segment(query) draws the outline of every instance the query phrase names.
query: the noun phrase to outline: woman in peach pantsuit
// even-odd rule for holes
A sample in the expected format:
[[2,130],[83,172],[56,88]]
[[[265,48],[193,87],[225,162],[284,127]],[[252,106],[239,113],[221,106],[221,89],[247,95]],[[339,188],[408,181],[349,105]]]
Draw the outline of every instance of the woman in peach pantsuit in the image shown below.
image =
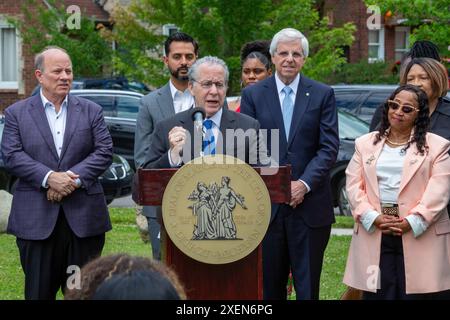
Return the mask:
[[450,193],[450,172],[449,141],[426,131],[429,123],[427,97],[421,89],[410,85],[403,85],[398,88],[385,103],[381,125],[378,132],[372,132],[356,140],[356,151],[346,170],[347,178],[347,192],[355,224],[343,282],[351,287],[363,290],[363,299],[450,299],[450,223],[446,208]]

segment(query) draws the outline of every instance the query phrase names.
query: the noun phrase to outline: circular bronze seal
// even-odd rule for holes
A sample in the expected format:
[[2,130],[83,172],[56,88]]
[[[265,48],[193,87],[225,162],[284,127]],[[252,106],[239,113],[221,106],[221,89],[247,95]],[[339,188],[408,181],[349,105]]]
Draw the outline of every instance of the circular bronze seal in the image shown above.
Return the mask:
[[167,186],[163,197],[162,208],[164,225],[167,233],[174,244],[186,255],[198,261],[211,264],[224,264],[239,260],[251,253],[261,242],[267,230],[270,221],[271,205],[269,193],[263,180],[255,170],[244,162],[234,157],[223,155],[215,155],[195,159],[181,167],[170,180]]

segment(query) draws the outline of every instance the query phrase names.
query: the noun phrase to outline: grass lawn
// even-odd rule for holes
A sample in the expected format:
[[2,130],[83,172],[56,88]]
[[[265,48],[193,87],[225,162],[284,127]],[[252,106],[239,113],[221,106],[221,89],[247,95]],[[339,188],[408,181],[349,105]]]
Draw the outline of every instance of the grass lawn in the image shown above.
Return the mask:
[[336,221],[335,224],[332,225],[333,228],[353,228],[354,222],[354,221],[353,217],[349,216],[335,216]]
[[[135,209],[110,208],[110,213],[113,226],[113,230],[106,234],[106,240],[103,255],[124,252],[134,255],[150,257],[151,253],[150,245],[143,243],[140,237],[135,224]],[[345,265],[350,238],[347,236],[331,236],[325,255],[325,258],[321,281],[321,299],[338,299],[345,289],[342,283],[343,272]],[[13,236],[2,234],[0,238],[0,300],[8,300],[23,299],[24,276],[20,264],[18,250]],[[345,218],[343,223],[349,224],[347,217],[336,217],[339,218]],[[63,298],[60,293],[57,298]]]

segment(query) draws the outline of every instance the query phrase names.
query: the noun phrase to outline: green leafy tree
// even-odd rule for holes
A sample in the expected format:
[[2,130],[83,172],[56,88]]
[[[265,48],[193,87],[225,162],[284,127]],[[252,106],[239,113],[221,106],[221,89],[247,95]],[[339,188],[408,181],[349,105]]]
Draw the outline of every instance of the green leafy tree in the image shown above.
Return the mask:
[[[283,28],[290,27],[296,28],[304,33],[310,41],[310,56],[304,70],[305,74],[318,80],[325,81],[330,73],[339,70],[346,60],[342,57],[342,47],[353,43],[355,27],[350,23],[338,28],[329,28],[327,19],[321,19],[316,8],[316,2],[312,0],[162,0],[133,0],[129,8],[118,8],[112,16],[115,23],[113,31],[108,34],[109,39],[116,41],[118,48],[114,61],[115,68],[129,76],[132,75],[147,83],[157,86],[167,81],[168,76],[157,56],[162,53],[163,37],[157,35],[157,26],[168,24],[175,24],[183,31],[194,37],[200,43],[200,56],[213,55],[223,58],[228,64],[231,74],[231,93],[238,93],[240,80],[240,63],[239,56],[242,45],[247,42],[258,39],[271,39],[275,33]],[[140,65],[144,61],[147,65]]]
[[111,15],[113,26],[112,30],[105,28],[101,30],[101,35],[107,40],[115,43],[116,49],[113,53],[113,67],[116,73],[123,74],[129,78],[147,83],[157,87],[161,85],[167,80],[168,75],[161,71],[164,70],[162,61],[160,57],[163,53],[163,41],[164,37],[158,33],[159,25],[149,22],[152,21],[149,15],[150,7],[142,9],[146,1],[132,3],[128,8],[116,6]]
[[450,35],[450,2],[447,0],[365,0],[365,5],[378,5],[383,13],[390,11],[397,17],[408,19],[403,23],[413,27],[411,37],[411,44],[418,40],[428,40],[434,42],[438,47],[442,56],[449,56],[449,50],[448,50]]
[[109,43],[96,32],[96,26],[94,21],[88,19],[86,14],[82,13],[79,28],[69,29],[66,24],[71,15],[66,12],[66,8],[57,5],[58,1],[54,0],[46,0],[53,7],[50,9],[42,4],[42,1],[30,0],[25,0],[22,9],[22,17],[9,18],[9,22],[15,26],[19,31],[24,43],[29,44],[33,53],[37,53],[47,46],[54,45],[64,48],[70,54],[72,61],[75,76],[97,76],[102,73],[102,68],[111,64],[111,48]]

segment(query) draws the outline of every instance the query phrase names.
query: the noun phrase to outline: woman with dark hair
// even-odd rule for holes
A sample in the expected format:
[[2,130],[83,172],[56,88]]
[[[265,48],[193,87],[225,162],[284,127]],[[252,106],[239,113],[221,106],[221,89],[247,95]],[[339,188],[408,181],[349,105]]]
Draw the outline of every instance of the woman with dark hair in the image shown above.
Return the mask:
[[[257,40],[245,44],[241,50],[241,65],[242,69],[241,78],[241,87],[244,88],[257,82],[263,80],[272,74],[271,65],[271,57],[269,51],[270,41],[265,41]],[[238,112],[240,112],[240,98],[228,104],[229,108]]]
[[381,299],[386,300],[407,299],[450,298],[450,223],[446,207],[449,200],[450,180],[450,142],[434,133],[427,133],[429,122],[428,99],[426,93],[414,85],[401,85],[383,105],[383,113],[379,130],[365,135],[356,140],[355,146],[356,150],[346,170],[347,192],[355,221],[355,225],[344,277],[344,283],[351,287],[362,290],[364,299]]
[[[402,60],[400,72],[400,84],[410,84],[422,86],[428,84],[432,90],[424,90],[427,94],[429,101],[431,124],[430,132],[440,135],[447,139],[450,138],[450,105],[450,101],[445,98],[448,88],[448,74],[445,66],[441,64],[439,54],[435,45],[428,41],[416,41],[412,48]],[[382,110],[382,106],[378,106],[370,123],[370,131],[376,130],[379,126]],[[408,81],[408,74],[411,70],[415,71],[420,68],[420,78],[410,75]],[[440,129],[442,125],[446,128],[444,130]]]

